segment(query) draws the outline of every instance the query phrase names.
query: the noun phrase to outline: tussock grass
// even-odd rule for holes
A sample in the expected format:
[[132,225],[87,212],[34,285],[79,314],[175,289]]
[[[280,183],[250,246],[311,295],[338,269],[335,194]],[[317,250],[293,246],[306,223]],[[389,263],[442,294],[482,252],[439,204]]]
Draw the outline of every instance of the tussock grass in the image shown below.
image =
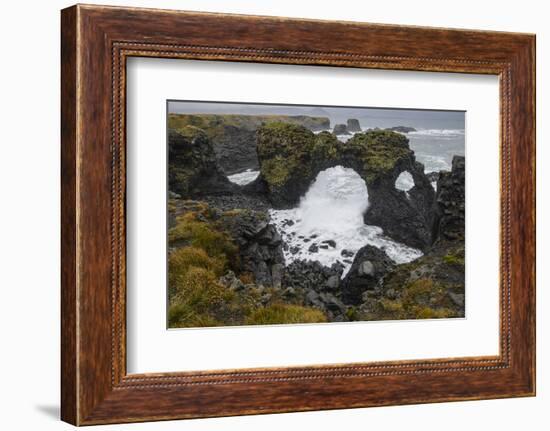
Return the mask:
[[319,323],[328,321],[325,315],[322,311],[314,308],[288,304],[273,304],[273,305],[255,310],[246,320],[246,324],[252,325],[275,324],[308,323]]

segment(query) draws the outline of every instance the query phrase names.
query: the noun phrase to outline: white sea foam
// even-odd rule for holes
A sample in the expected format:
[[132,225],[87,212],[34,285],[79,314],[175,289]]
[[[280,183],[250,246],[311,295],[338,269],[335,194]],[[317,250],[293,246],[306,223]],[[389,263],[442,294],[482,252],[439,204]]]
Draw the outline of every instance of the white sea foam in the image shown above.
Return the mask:
[[342,142],[345,143],[355,135],[355,133],[359,133],[357,132],[353,133],[340,135],[336,135],[337,139]]
[[436,156],[424,154],[417,155],[417,160],[423,164],[425,168],[424,171],[427,174],[432,172],[447,171],[451,171],[451,164],[445,160],[444,156]]
[[227,178],[232,182],[239,185],[245,185],[250,183],[255,180],[258,176],[260,172],[255,170],[247,169],[246,171],[235,174],[229,175]]
[[[368,207],[368,191],[364,180],[352,169],[337,166],[320,172],[297,208],[286,210],[270,210],[271,218],[288,247],[284,252],[286,264],[296,260],[316,260],[328,267],[338,261],[344,264],[346,274],[350,267],[355,253],[365,245],[370,244],[384,250],[395,263],[406,263],[419,257],[423,254],[418,250],[392,240],[384,236],[381,227],[364,225],[363,216]],[[341,254],[344,249],[353,255],[345,257]],[[333,248],[331,240],[336,244]]]
[[465,129],[419,129],[413,132],[409,132],[408,135],[421,135],[439,137],[453,137],[464,136],[465,132]]
[[[465,135],[465,129],[416,129],[418,130],[406,133],[395,131],[398,133],[409,135],[415,135],[438,136],[461,136]],[[376,129],[376,127],[372,127],[362,127],[361,132],[366,132],[370,130]],[[322,132],[332,132],[332,129],[326,129],[314,131],[315,134],[318,134]],[[344,135],[337,135],[342,136],[350,137],[354,134],[360,132],[350,132],[350,134]],[[384,128],[380,128],[380,130],[384,130]]]
[[396,189],[406,192],[407,192],[414,187],[415,183],[411,173],[407,171],[402,171],[395,181],[395,185]]

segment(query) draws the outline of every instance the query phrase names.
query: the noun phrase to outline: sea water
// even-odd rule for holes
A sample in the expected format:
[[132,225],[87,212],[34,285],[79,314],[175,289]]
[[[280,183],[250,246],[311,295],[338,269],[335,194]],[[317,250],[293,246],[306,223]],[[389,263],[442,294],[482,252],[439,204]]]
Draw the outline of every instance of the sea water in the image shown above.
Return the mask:
[[414,152],[417,160],[423,164],[425,173],[436,172],[443,170],[447,171],[451,170],[453,156],[458,155],[465,156],[465,133],[464,129],[417,129],[417,132],[411,132],[405,135],[409,140],[410,147]]
[[258,170],[246,169],[245,171],[227,176],[229,180],[234,183],[242,186],[250,183],[255,180],[258,176],[259,175],[259,171]]

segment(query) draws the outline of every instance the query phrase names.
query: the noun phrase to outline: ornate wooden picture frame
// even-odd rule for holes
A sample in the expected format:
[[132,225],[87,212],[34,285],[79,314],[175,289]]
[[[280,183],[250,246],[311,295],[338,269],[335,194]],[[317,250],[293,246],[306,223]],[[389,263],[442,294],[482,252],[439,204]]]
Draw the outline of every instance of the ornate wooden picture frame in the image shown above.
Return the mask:
[[[62,89],[62,322],[61,419],[79,425],[360,407],[526,396],[535,395],[535,36],[522,34],[263,17],[78,5],[61,11]],[[500,84],[501,217],[500,224],[500,354],[495,356],[238,370],[141,374],[126,374],[126,266],[125,255],[126,59],[137,56],[145,57],[307,65],[325,65],[358,68],[469,73],[498,75]]]

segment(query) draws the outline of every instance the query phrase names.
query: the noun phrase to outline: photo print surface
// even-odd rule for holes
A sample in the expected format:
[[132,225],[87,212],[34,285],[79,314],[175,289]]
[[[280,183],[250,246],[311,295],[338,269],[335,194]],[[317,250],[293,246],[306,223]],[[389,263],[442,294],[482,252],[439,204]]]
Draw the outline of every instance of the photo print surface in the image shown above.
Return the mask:
[[168,301],[168,328],[178,328],[445,318],[465,317],[465,111],[455,111],[183,101],[167,101],[168,188]]

